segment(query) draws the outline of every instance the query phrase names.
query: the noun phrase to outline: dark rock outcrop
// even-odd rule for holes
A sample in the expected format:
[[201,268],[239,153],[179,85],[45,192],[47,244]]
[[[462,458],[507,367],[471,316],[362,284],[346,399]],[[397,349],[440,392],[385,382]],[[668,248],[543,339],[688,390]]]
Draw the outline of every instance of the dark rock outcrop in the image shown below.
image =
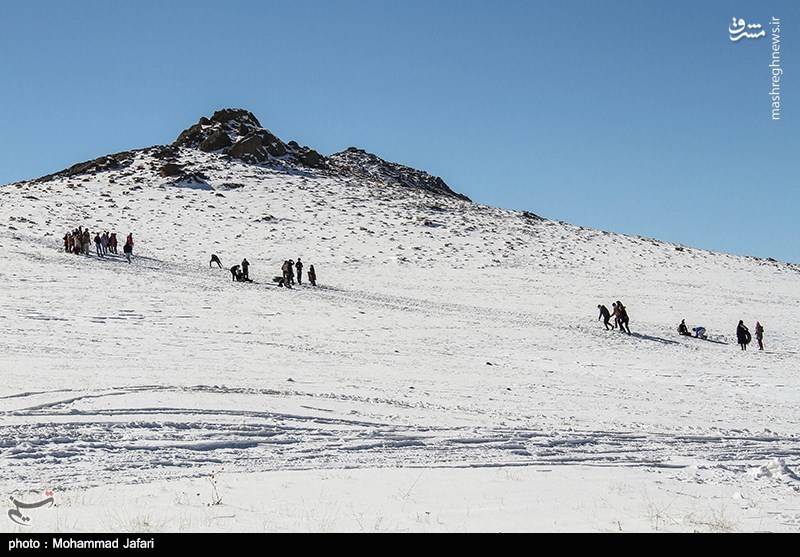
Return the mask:
[[453,191],[440,177],[432,176],[426,172],[396,163],[387,161],[375,155],[358,148],[352,147],[344,151],[330,156],[328,160],[330,166],[334,171],[339,173],[373,180],[384,183],[425,190],[433,193],[470,201],[468,197]]
[[127,151],[101,157],[88,161],[76,164],[62,171],[41,177],[36,180],[38,182],[45,182],[52,179],[62,177],[70,177],[88,174],[97,174],[97,173],[123,169],[133,163],[136,151]]
[[240,109],[224,109],[216,112],[209,118],[203,118],[196,124],[183,131],[172,145],[179,147],[196,148],[206,152],[220,152],[252,164],[267,164],[271,162],[278,162],[305,166],[299,146],[297,150],[288,146],[270,131],[263,128],[258,120],[251,112]]
[[221,130],[218,130],[211,134],[198,144],[198,148],[202,151],[207,152],[217,151],[231,146],[232,144],[231,140],[228,134]]
[[174,177],[179,176],[183,174],[183,168],[181,165],[173,163],[168,163],[163,165],[159,171],[160,176],[165,177]]

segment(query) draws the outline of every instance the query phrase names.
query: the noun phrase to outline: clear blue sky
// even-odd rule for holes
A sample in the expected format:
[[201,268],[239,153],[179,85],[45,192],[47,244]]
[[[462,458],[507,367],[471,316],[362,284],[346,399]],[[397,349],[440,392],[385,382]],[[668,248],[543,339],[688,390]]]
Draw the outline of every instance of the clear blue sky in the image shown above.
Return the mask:
[[[111,152],[171,142],[181,130],[221,107],[246,107],[283,140],[295,139],[327,154],[354,145],[441,176],[455,189],[485,204],[530,211],[581,225],[681,242],[706,248],[800,262],[798,170],[800,166],[800,83],[800,2],[596,1],[471,0],[185,1],[66,1],[8,0],[0,3],[0,184],[35,177]],[[731,43],[727,29],[733,15],[766,25],[772,15],[782,19],[782,121],[770,119],[770,37]]]

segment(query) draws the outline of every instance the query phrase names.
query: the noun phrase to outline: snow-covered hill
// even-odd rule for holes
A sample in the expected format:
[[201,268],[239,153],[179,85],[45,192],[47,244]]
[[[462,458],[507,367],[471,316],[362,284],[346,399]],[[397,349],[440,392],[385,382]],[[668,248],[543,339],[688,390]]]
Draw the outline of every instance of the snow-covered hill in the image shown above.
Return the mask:
[[[63,496],[61,528],[124,528],[141,512],[130,502],[120,523],[106,523],[78,493],[162,493],[160,529],[195,529],[219,510],[163,493],[190,493],[195,482],[224,476],[231,498],[251,509],[235,524],[212,523],[214,528],[357,529],[365,524],[341,517],[329,500],[330,523],[304,522],[288,511],[265,527],[248,483],[269,486],[271,497],[296,502],[283,480],[292,472],[305,475],[304,505],[327,486],[366,509],[385,509],[384,528],[435,529],[657,528],[637,486],[644,485],[655,506],[678,500],[659,527],[678,529],[792,529],[798,525],[798,404],[800,267],[780,262],[724,254],[590,229],[471,202],[434,177],[353,149],[328,157],[292,142],[282,142],[245,111],[221,111],[181,134],[176,143],[104,157],[44,178],[0,187],[0,373],[0,484],[6,493],[53,488]],[[135,236],[135,260],[65,254],[61,237],[78,225]],[[536,474],[547,474],[553,502],[563,496],[600,509],[582,515],[560,500],[556,516],[542,502],[501,507],[517,484],[539,485]],[[284,260],[299,258],[316,267],[319,288],[278,289],[272,281]],[[622,299],[631,315],[631,336],[604,330],[595,306]],[[733,334],[738,320],[765,325],[767,351],[739,350]],[[418,470],[452,485],[452,500],[431,490],[411,496]],[[208,268],[212,252],[228,267],[248,258],[253,284],[233,283],[227,269]],[[681,337],[674,330],[681,319],[708,328],[710,342]],[[373,486],[382,479],[405,496],[400,503]],[[191,510],[193,523],[179,523],[174,507]],[[582,496],[574,490],[575,481],[594,482]],[[409,520],[411,510],[429,518]]]

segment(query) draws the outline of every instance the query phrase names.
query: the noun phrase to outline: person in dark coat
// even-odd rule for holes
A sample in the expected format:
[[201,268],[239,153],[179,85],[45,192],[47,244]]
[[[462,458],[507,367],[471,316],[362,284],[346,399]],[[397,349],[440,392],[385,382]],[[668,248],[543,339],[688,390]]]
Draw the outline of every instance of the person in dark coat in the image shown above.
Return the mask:
[[600,315],[597,320],[603,319],[606,330],[614,329],[614,326],[610,325],[610,321],[611,315],[608,309],[605,305],[599,305],[597,306],[600,311]]
[[131,258],[133,246],[130,244],[126,243],[124,246],[123,251],[128,263],[131,263]]
[[310,265],[308,272],[308,279],[312,286],[316,286],[316,274],[315,270],[314,265]]
[[294,275],[294,261],[290,259],[288,262],[288,266],[287,268],[289,284],[293,285],[295,284]]
[[210,268],[215,262],[221,270],[222,267],[221,262],[217,255],[212,253],[209,265]]
[[229,269],[232,275],[232,281],[236,281],[240,280],[241,273],[240,266],[241,265],[235,265]]
[[102,249],[102,241],[100,236],[97,232],[94,239],[94,241],[96,248],[96,252],[98,257],[104,257]]
[[685,336],[691,336],[691,334],[688,329],[687,325],[685,324],[685,320],[682,320],[678,328],[678,331],[680,335]]
[[300,259],[299,257],[296,263],[295,262],[295,266],[297,273],[297,281],[298,285],[302,285],[302,274],[303,264]]
[[744,324],[742,320],[740,320],[736,330],[737,340],[738,344],[740,345],[742,350],[746,350],[748,345],[751,340],[751,335],[748,328]]
[[242,261],[241,265],[242,271],[242,279],[245,281],[249,281],[249,267],[250,265],[246,258]]
[[283,280],[283,285],[287,288],[291,288],[291,283],[290,279],[291,267],[290,263],[287,259],[283,264],[281,268]]
[[631,334],[629,327],[629,318],[625,306],[619,301],[616,302],[619,318],[618,316],[620,330],[624,330],[627,334]]

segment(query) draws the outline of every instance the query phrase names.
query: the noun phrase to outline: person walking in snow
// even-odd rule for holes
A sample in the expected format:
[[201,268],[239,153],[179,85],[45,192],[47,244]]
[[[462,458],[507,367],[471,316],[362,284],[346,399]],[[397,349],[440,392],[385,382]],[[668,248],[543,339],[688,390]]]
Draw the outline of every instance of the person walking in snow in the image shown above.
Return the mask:
[[132,233],[129,233],[126,240],[126,245],[129,245],[131,250],[131,254],[132,254],[134,245],[134,241],[133,238]]
[[748,328],[744,324],[742,320],[740,320],[737,329],[736,333],[737,337],[737,341],[743,351],[746,351],[747,346],[750,342],[752,338]]
[[98,257],[104,257],[102,249],[102,241],[100,236],[97,232],[94,239],[94,241],[96,248],[96,252]]
[[132,244],[126,243],[123,248],[124,254],[129,264],[131,263],[132,249]]
[[764,350],[763,340],[764,330],[763,326],[757,321],[754,332],[759,346],[759,350],[762,351]]
[[249,281],[249,267],[250,265],[246,258],[242,261],[241,265],[242,271],[242,280],[247,281]]
[[613,326],[610,326],[610,321],[611,315],[608,309],[605,305],[597,305],[598,309],[600,310],[600,314],[598,320],[602,319],[604,323],[606,330],[610,330],[614,328]]
[[297,281],[298,285],[302,285],[302,274],[303,264],[300,259],[299,257],[296,263],[295,262],[295,266],[297,273]]
[[314,265],[310,265],[308,272],[308,279],[311,285],[315,287],[316,285],[316,274],[315,270]]
[[680,335],[685,336],[691,336],[691,334],[688,329],[687,325],[685,324],[685,320],[682,320],[678,328],[678,331]]
[[213,266],[211,265],[215,263],[216,263],[221,270],[222,267],[221,262],[217,255],[215,254],[211,254],[211,258],[209,263],[209,267]]
[[294,285],[295,284],[294,275],[294,261],[290,259],[288,262],[288,276],[290,284]]
[[116,233],[111,233],[110,237],[109,238],[109,248],[111,252],[112,253],[116,255],[118,254],[117,247],[118,249],[118,243]]
[[629,327],[629,318],[625,307],[620,301],[616,301],[619,314],[619,323],[620,329],[625,331],[627,334],[631,334]]

